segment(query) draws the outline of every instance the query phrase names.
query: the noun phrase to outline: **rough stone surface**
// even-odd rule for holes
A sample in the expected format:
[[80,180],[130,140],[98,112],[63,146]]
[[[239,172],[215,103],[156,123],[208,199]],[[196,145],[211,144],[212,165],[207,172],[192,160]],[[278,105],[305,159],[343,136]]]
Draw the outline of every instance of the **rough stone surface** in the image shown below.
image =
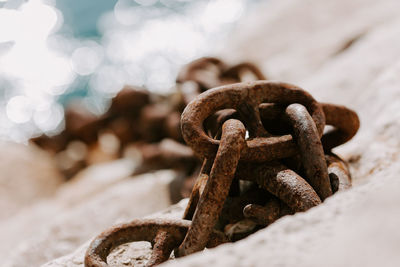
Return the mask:
[[374,1],[370,0],[341,0],[335,1],[301,0],[270,0],[257,7],[255,11],[244,20],[240,22],[238,29],[232,34],[229,43],[229,49],[225,49],[219,52],[228,60],[237,62],[244,61],[251,61],[262,67],[269,78],[282,80],[296,84],[308,76],[314,76],[315,72],[324,67],[325,63],[340,55],[353,40],[355,45],[364,38],[369,31],[398,17],[397,11],[400,7],[400,2],[395,0]]
[[[136,177],[122,179],[114,185],[110,184],[107,188],[83,199],[79,202],[71,201],[75,196],[80,196],[78,186],[73,193],[73,188],[66,188],[51,202],[42,202],[33,207],[27,212],[22,213],[3,223],[0,232],[2,243],[1,247],[2,256],[8,255],[3,266],[28,266],[38,266],[50,260],[71,252],[84,242],[113,224],[141,217],[168,207],[170,204],[167,186],[175,174],[171,171],[161,171],[154,173],[141,175]],[[82,180],[93,180],[93,175],[81,176]],[[72,195],[72,199],[68,200],[66,194],[68,190]],[[112,179],[111,169],[102,174],[109,175]],[[14,246],[12,252],[8,251],[10,246]],[[82,181],[76,183],[81,184],[86,182]],[[104,165],[101,170],[105,170]],[[71,186],[67,184],[65,188]]]
[[[136,242],[133,243],[122,245],[115,249],[113,251],[107,258],[108,263],[114,266],[131,266],[140,267],[145,266],[146,262],[150,257],[151,249],[150,243],[146,242]],[[90,240],[72,253],[63,257],[54,260],[48,263],[43,265],[43,267],[48,267],[83,266],[84,257],[86,250],[90,243]],[[180,202],[162,211],[146,217],[147,218],[182,218],[184,208],[187,204],[187,199],[185,199]]]
[[24,145],[5,142],[0,142],[1,151],[0,156],[0,222],[11,217],[17,213],[22,209],[30,205],[34,202],[52,196],[58,187],[62,182],[62,177],[57,170],[49,155],[45,152],[33,146],[27,147]]

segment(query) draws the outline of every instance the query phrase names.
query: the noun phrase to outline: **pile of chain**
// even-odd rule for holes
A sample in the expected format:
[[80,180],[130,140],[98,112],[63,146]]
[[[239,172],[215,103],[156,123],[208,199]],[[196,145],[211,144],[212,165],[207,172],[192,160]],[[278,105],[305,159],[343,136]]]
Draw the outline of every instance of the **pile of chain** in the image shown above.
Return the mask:
[[135,156],[142,161],[139,168],[134,172],[141,173],[154,169],[171,168],[185,169],[189,174],[193,171],[198,162],[189,148],[183,144],[183,140],[180,130],[180,118],[181,112],[175,107],[181,103],[174,105],[172,97],[165,97],[153,94],[141,88],[127,86],[113,98],[109,110],[101,116],[96,116],[87,111],[83,105],[75,104],[67,107],[65,117],[65,130],[58,135],[52,137],[42,136],[31,140],[41,147],[55,154],[55,158],[61,171],[68,180],[82,169],[92,164],[107,161],[126,156]]
[[260,71],[253,65],[248,62],[230,66],[218,59],[206,57],[196,60],[184,67],[178,76],[176,90],[168,95],[159,95],[138,87],[126,86],[112,99],[110,107],[106,113],[100,116],[96,116],[87,110],[81,102],[74,102],[67,107],[65,114],[65,128],[60,134],[50,137],[45,135],[31,139],[31,141],[53,154],[58,167],[66,179],[70,179],[82,170],[93,164],[113,160],[124,157],[131,158],[138,163],[133,175],[161,169],[174,169],[179,172],[170,186],[171,199],[174,204],[181,199],[189,196],[195,180],[201,166],[201,161],[196,157],[191,149],[185,145],[180,128],[180,119],[182,111],[191,100],[203,91],[219,85],[250,80],[265,79]]
[[[258,67],[251,63],[245,62],[231,66],[217,58],[211,57],[203,57],[192,62],[185,66],[178,75],[177,80],[177,89],[181,100],[180,111],[181,113],[185,107],[200,94],[212,88],[224,85],[248,81],[265,80],[266,78],[258,68]],[[198,168],[190,176],[178,176],[170,185],[171,199],[174,203],[183,198],[189,197],[193,187],[199,174],[201,165],[199,164]],[[210,124],[212,119],[211,118],[205,122]]]
[[[85,256],[85,266],[107,266],[107,255],[116,247],[127,242],[144,241],[151,242],[153,250],[147,266],[157,265],[169,259],[173,250],[176,257],[180,257],[227,242],[236,241],[268,225],[283,216],[307,210],[319,204],[333,194],[351,186],[351,179],[347,164],[330,150],[348,141],[354,136],[360,126],[357,114],[346,107],[318,102],[308,93],[300,88],[290,84],[265,81],[258,81],[229,84],[232,76],[226,74],[226,68],[217,60],[203,59],[188,67],[186,72],[182,71],[182,81],[188,77],[196,83],[195,89],[204,92],[192,99],[183,112],[181,118],[181,126],[183,138],[203,163],[190,196],[188,204],[181,220],[161,219],[141,219],[125,224],[115,226],[104,232],[93,240]],[[206,70],[190,77],[191,69],[204,69],[205,64],[215,69],[215,79],[207,77]],[[330,130],[324,132],[325,125],[330,125]],[[206,91],[208,86],[220,86]]]

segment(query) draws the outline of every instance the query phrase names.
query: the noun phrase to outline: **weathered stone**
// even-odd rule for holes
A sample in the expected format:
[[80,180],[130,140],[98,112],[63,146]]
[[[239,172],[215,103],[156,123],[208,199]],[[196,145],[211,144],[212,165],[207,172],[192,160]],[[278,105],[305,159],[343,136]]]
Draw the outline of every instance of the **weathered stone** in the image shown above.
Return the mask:
[[[131,266],[140,267],[145,266],[146,262],[150,257],[151,249],[149,242],[136,242],[133,243],[122,245],[115,249],[108,257],[108,262],[114,266]],[[86,250],[90,243],[90,240],[72,253],[63,257],[54,260],[48,263],[43,265],[43,267],[54,267],[69,266],[67,267],[83,266],[84,257]],[[184,208],[187,204],[187,198],[175,205],[171,206],[165,210],[147,217],[150,218],[181,218],[183,214]]]
[[33,204],[34,202],[42,200],[53,195],[56,190],[63,180],[49,154],[32,145],[29,146],[20,144],[1,142],[0,145],[0,200],[0,222],[11,217],[17,213],[22,209]]
[[[262,67],[267,77],[297,84],[308,76],[315,76],[315,72],[319,71],[328,62],[362,40],[369,31],[398,17],[398,11],[400,7],[400,2],[395,0],[376,1],[372,0],[341,0],[328,2],[315,0],[285,0],[281,1],[275,0],[270,0],[255,8],[255,11],[240,22],[235,32],[230,34],[231,38],[228,42],[229,50],[224,45],[220,53],[227,60],[236,62],[251,61]],[[370,52],[364,60],[368,60],[369,56],[379,56],[379,52],[375,50]],[[359,66],[366,65],[359,61]],[[346,73],[358,70],[352,69]],[[394,50],[396,45],[391,46]]]
[[[105,188],[94,186],[98,191],[90,189],[90,184],[82,182],[73,187],[68,188],[60,194],[59,198],[53,199],[54,203],[47,202],[36,205],[27,213],[23,213],[19,216],[5,222],[1,226],[4,231],[0,231],[5,248],[0,252],[8,257],[3,266],[28,266],[38,266],[50,260],[71,252],[84,242],[113,224],[144,216],[167,207],[171,204],[169,200],[168,185],[175,174],[173,171],[161,171],[154,173],[141,175],[133,178],[120,179],[118,183],[111,183]],[[95,185],[96,176],[91,175],[87,177]],[[79,184],[85,186],[86,190],[79,190]],[[10,246],[14,247],[11,254],[8,250]],[[81,193],[87,192],[86,197]],[[98,182],[102,183],[101,176]],[[69,197],[66,192],[71,193]],[[32,221],[36,225],[31,225]]]

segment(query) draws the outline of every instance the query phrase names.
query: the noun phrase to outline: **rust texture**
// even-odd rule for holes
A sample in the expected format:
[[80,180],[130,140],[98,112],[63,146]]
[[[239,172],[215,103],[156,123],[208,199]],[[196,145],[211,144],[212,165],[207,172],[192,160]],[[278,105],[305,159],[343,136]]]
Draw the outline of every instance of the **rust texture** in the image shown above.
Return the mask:
[[295,211],[305,211],[321,203],[321,200],[313,188],[305,180],[295,172],[279,162],[268,162],[270,163],[258,164],[253,164],[245,163],[239,165],[236,175],[239,179],[246,180],[252,180],[286,203],[289,207]]
[[323,135],[321,140],[323,144],[325,151],[329,151],[333,148],[342,144],[350,140],[357,132],[359,128],[360,124],[359,119],[357,115],[354,111],[347,108],[343,106],[324,103],[323,102],[322,107],[326,117],[327,124],[334,126],[336,128]]
[[[115,226],[105,231],[93,240],[88,249],[85,256],[85,266],[90,267],[105,267],[109,265],[106,262],[107,257],[113,249],[122,244],[137,241],[145,241],[152,242],[160,232],[167,232],[171,239],[175,240],[175,246],[179,244],[183,239],[186,232],[191,222],[186,220],[146,219],[144,220],[136,220],[130,223]],[[165,249],[158,247],[157,250],[166,253]],[[160,263],[157,258],[154,262]],[[163,238],[160,235],[159,238]],[[171,244],[167,242],[169,246]],[[171,253],[173,246],[170,252]]]
[[194,186],[190,195],[188,204],[185,210],[183,217],[183,219],[192,220],[194,214],[201,195],[203,192],[209,177],[209,175],[208,175],[211,170],[212,165],[214,160],[214,158],[210,159],[205,159],[201,170]]
[[[359,127],[359,119],[355,112],[343,106],[317,102],[309,93],[294,85],[278,82],[267,81],[261,71],[251,63],[242,63],[231,67],[218,58],[207,57],[196,60],[183,68],[177,79],[181,96],[173,112],[167,113],[165,107],[149,102],[130,111],[140,115],[139,121],[145,124],[141,131],[148,135],[139,134],[144,142],[137,146],[142,156],[142,171],[161,168],[191,169],[190,179],[174,181],[179,190],[190,192],[188,203],[181,220],[136,220],[130,223],[113,227],[99,235],[91,244],[85,256],[85,266],[108,266],[106,262],[107,255],[117,246],[124,243],[144,240],[152,243],[152,255],[146,266],[153,266],[168,260],[172,252],[178,257],[241,239],[274,222],[284,216],[306,211],[320,204],[331,195],[351,187],[351,176],[347,163],[330,150],[348,141],[355,135]],[[326,125],[332,126],[330,131],[323,132]],[[121,99],[118,106],[127,106]],[[201,168],[195,156],[203,162]],[[192,150],[182,144],[183,139]]]
[[[233,179],[228,171],[217,182],[205,174],[199,177],[192,194],[187,210],[195,211],[192,224],[183,242],[175,252],[175,256],[183,256],[200,250],[204,248],[212,228],[220,229],[222,223],[232,229],[240,223],[251,232],[255,228],[245,219],[249,219],[261,226],[269,225],[279,218],[294,212],[303,212],[319,204],[333,193],[347,188],[351,185],[350,176],[346,164],[338,157],[330,152],[332,148],[345,142],[353,137],[359,126],[358,117],[354,112],[344,107],[327,104],[320,104],[301,88],[288,84],[264,81],[225,85],[206,91],[189,103],[182,114],[181,124],[183,137],[196,154],[210,164],[212,158],[215,164],[220,161],[219,151],[224,145],[224,136],[220,129],[233,118],[243,121],[249,136],[240,152],[240,163],[231,164],[231,171],[235,171]],[[246,193],[238,181],[248,181],[265,190],[265,202],[246,197]],[[231,187],[229,196],[227,188],[221,189],[219,185],[226,185],[229,179]],[[333,130],[323,134],[325,124],[333,126]],[[213,195],[207,192],[208,185],[213,185]],[[215,211],[219,211],[219,222],[217,223]],[[347,124],[341,117],[352,121]],[[199,184],[205,188],[201,194]],[[232,158],[236,162],[236,154],[232,154]],[[223,200],[225,208],[221,209]]]
[[[312,96],[303,90],[293,85],[282,83],[262,81],[234,84],[223,86],[206,91],[200,95],[185,108],[181,118],[181,127],[183,136],[187,144],[202,158],[214,155],[219,147],[219,140],[213,139],[206,134],[202,126],[205,119],[217,111],[225,109],[237,109],[241,104],[246,103],[254,107],[264,102],[272,102],[283,104],[299,103],[304,105],[309,111],[317,127],[320,137],[322,135],[325,124],[325,117],[322,108]],[[291,135],[282,135],[248,140],[246,145],[241,154],[242,160],[263,162],[292,156],[297,153],[297,147]]]
[[243,209],[243,213],[244,217],[254,220],[258,224],[263,226],[267,226],[275,221],[280,218],[287,215],[293,214],[293,211],[285,204],[277,198],[273,198],[268,201],[265,205],[251,204],[246,205]]
[[322,200],[332,195],[332,192],[323,150],[322,144],[317,131],[316,127],[304,106],[297,104],[291,104],[286,109],[287,116],[293,127],[293,134],[300,152],[301,159],[308,183],[314,188]]
[[172,251],[175,247],[177,243],[177,242],[174,235],[170,233],[166,230],[159,230],[159,231],[154,239],[153,238],[152,245],[152,253],[150,258],[146,265],[147,266],[154,266],[159,264],[168,260]]
[[[106,230],[94,239],[89,246],[86,252],[84,262],[85,266],[90,267],[108,267],[107,261],[107,257],[114,248],[126,243],[141,241],[147,241],[153,243],[153,252],[147,266],[152,266],[162,263],[168,259],[173,249],[181,243],[187,231],[191,224],[190,220],[166,219],[138,219],[129,223],[121,224],[112,227]],[[214,247],[227,241],[224,235],[217,231],[212,231],[210,235],[209,242],[205,245],[208,247]]]
[[178,249],[178,256],[182,256],[204,249],[208,241],[209,236],[216,223],[224,202],[228,194],[231,183],[235,173],[236,167],[239,161],[241,151],[244,146],[245,140],[245,129],[242,123],[237,120],[231,119],[224,123],[222,129],[221,142],[212,167],[206,184],[203,192],[200,196],[196,211],[193,217],[192,224],[183,242]]
[[326,155],[325,156],[328,167],[328,171],[331,183],[332,189],[333,192],[342,191],[350,188],[352,184],[351,181],[351,176],[350,172],[348,168],[348,164],[338,156],[332,153],[330,153]]

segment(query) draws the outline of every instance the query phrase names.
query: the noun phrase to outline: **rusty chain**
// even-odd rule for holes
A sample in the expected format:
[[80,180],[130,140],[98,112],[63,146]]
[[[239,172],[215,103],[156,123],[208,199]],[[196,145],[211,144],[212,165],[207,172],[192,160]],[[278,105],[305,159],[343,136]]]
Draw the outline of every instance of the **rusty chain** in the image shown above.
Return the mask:
[[[166,101],[156,97],[157,101],[148,92],[141,90],[124,90],[113,100],[110,111],[96,119],[71,112],[67,114],[67,130],[52,140],[41,138],[35,140],[44,147],[53,145],[53,149],[61,151],[70,140],[78,139],[90,144],[96,141],[99,129],[106,127],[118,136],[122,144],[135,143],[142,155],[142,167],[137,171],[145,172],[151,169],[168,168],[189,168],[186,174],[190,179],[178,179],[175,190],[184,197],[191,188],[188,204],[181,220],[161,219],[142,219],[110,228],[93,240],[85,255],[85,266],[107,266],[107,256],[113,249],[121,244],[138,241],[151,241],[153,251],[147,266],[153,266],[168,260],[173,252],[176,258],[228,242],[236,241],[272,223],[283,216],[305,211],[319,204],[333,194],[351,187],[351,176],[346,162],[331,152],[333,148],[350,140],[356,133],[359,127],[358,117],[355,112],[343,106],[317,102],[309,93],[294,85],[268,81],[258,68],[249,62],[231,66],[216,58],[201,58],[185,66],[179,74],[177,80],[178,93]],[[203,162],[200,168],[194,154]],[[326,125],[332,126],[330,131],[324,131]],[[76,117],[83,118],[79,124]],[[184,146],[183,139],[191,150]],[[140,123],[140,128],[133,126]]]
[[[194,151],[203,158],[215,158],[203,191],[197,201],[190,201],[189,205],[196,205],[191,225],[183,242],[176,251],[176,256],[183,256],[204,249],[207,238],[216,224],[223,204],[226,200],[226,189],[235,177],[232,171],[236,172],[236,178],[240,180],[251,180],[281,200],[294,212],[307,210],[331,195],[333,190],[337,190],[337,186],[332,190],[331,180],[339,180],[338,175],[334,173],[329,174],[321,140],[321,136],[325,122],[325,114],[318,113],[325,109],[305,92],[299,88],[287,84],[262,81],[222,86],[203,93],[188,105],[182,115],[182,129],[184,138]],[[247,128],[250,138],[246,140],[246,145],[240,149],[239,158],[243,163],[238,165],[237,153],[230,152],[230,161],[225,161],[231,169],[231,173],[226,170],[226,165],[220,163],[221,157],[220,151],[226,150],[223,133],[220,141],[212,138],[207,135],[202,127],[204,120],[220,109],[238,109],[238,116],[243,118],[245,125],[251,125],[247,119],[258,120],[252,126]],[[355,113],[342,107],[335,107],[331,105],[325,105],[329,123],[336,127],[334,131],[326,134],[324,139],[328,144],[335,142],[339,144],[354,135],[358,128],[358,119]],[[264,127],[259,109],[260,104],[265,102],[274,103],[274,105],[286,106],[281,119],[289,124],[293,136],[273,136],[265,129],[260,131],[257,127]],[[263,206],[246,206],[244,212],[247,217],[255,217],[259,221],[267,222],[273,221],[273,217],[280,213],[276,201]],[[295,156],[299,158],[305,180],[293,170],[285,166],[279,159]],[[330,112],[338,108],[351,119],[353,123],[345,125],[335,118]],[[337,169],[339,159],[331,155],[328,159],[330,170],[334,161]],[[346,178],[347,171],[341,163],[342,171],[340,175],[342,180],[350,180]],[[241,108],[243,103],[250,103],[244,113]],[[262,210],[271,212],[271,217],[264,213],[259,214]],[[341,131],[347,135],[339,138],[338,131]],[[216,178],[220,172],[224,174],[223,178]],[[289,143],[290,149],[280,147]],[[228,120],[223,123],[223,127],[232,120]],[[218,185],[222,185],[225,190],[220,189]],[[265,115],[269,111],[264,111],[261,115]],[[203,178],[200,183],[205,183]]]

